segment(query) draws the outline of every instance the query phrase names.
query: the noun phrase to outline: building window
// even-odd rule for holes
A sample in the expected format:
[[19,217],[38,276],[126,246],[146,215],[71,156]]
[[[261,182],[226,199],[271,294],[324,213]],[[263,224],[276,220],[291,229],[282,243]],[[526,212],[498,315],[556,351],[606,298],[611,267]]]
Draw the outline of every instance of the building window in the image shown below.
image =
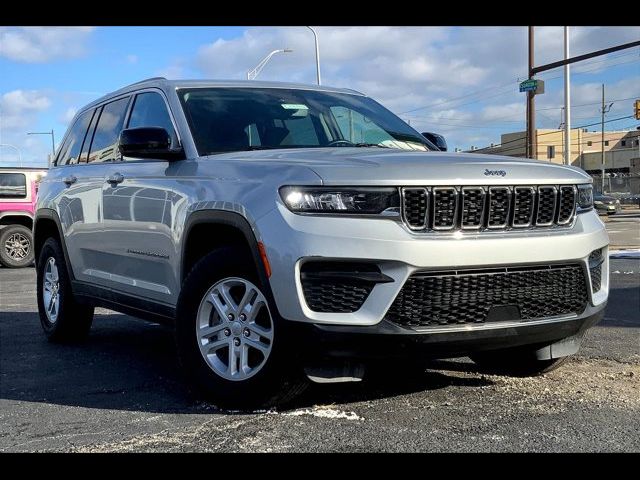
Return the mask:
[[609,141],[607,140],[605,140],[604,144],[605,146],[609,146]]
[[621,147],[626,147],[626,140],[621,140]]
[[555,157],[555,146],[548,146],[547,149],[547,158],[550,159],[556,158]]
[[587,146],[592,146],[592,141],[588,141],[587,144]]
[[636,146],[640,145],[640,140],[636,139],[635,144]]

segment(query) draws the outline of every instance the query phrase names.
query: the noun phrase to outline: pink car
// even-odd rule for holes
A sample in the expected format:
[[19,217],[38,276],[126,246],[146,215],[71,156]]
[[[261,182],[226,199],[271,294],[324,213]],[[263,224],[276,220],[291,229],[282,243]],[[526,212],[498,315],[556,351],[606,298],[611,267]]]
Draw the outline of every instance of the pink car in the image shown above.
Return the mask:
[[33,220],[39,181],[47,173],[45,169],[39,168],[0,168],[0,262],[3,266],[16,268],[31,265],[34,259],[32,235]]

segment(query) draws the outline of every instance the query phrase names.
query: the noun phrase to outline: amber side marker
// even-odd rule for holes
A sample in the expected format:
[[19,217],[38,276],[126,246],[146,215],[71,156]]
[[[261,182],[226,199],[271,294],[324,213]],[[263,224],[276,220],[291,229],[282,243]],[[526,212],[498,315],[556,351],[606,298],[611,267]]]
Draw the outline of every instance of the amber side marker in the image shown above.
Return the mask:
[[264,245],[262,242],[258,242],[258,248],[263,264],[264,265],[267,277],[270,278],[271,274],[271,269]]

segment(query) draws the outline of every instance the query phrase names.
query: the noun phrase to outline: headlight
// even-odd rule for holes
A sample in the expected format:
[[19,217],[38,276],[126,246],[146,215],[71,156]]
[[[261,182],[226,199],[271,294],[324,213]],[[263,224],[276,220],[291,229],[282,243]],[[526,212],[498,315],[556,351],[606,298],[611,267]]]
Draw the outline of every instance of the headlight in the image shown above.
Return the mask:
[[593,188],[591,184],[585,184],[583,185],[578,185],[578,211],[587,211],[592,209],[594,204],[593,199]]
[[398,215],[399,209],[399,194],[397,189],[392,187],[387,188],[381,187],[305,187],[288,186],[280,188],[280,195],[285,204],[291,211],[303,213],[384,214]]

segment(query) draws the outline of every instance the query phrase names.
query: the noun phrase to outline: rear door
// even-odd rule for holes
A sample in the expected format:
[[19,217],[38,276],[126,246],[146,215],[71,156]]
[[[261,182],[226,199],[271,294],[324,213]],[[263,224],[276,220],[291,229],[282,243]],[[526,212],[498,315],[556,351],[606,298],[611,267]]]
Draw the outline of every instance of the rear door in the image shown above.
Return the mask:
[[[143,159],[126,157],[108,165],[102,191],[104,211],[102,245],[106,262],[102,268],[110,274],[111,287],[129,295],[170,305],[175,303],[178,287],[171,265],[179,261],[179,254],[174,243],[175,217],[176,207],[185,200],[176,187],[176,182],[171,179],[180,162],[170,162],[164,159]],[[178,139],[170,110],[161,90],[152,89],[139,92],[135,96],[126,128],[151,127],[162,127],[170,134],[173,146],[177,145]]]
[[87,138],[84,143],[77,168],[78,183],[81,187],[76,197],[82,200],[69,210],[75,215],[81,215],[83,221],[74,223],[72,241],[76,268],[74,272],[77,279],[102,286],[109,286],[110,263],[114,260],[109,253],[109,248],[103,233],[103,220],[102,190],[106,176],[116,158],[117,150],[117,140],[124,123],[131,96],[125,96],[111,101],[97,108],[93,117]]

